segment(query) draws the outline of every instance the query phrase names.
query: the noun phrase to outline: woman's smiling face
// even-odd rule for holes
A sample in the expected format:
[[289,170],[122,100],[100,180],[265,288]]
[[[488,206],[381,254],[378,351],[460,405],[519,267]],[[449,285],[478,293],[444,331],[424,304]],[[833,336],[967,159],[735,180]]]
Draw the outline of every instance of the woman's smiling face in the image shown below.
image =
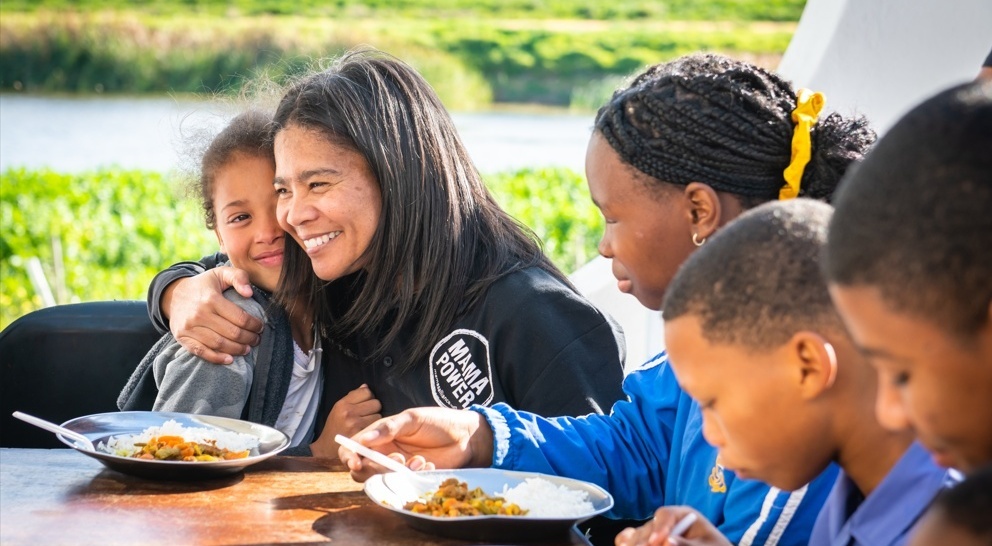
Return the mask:
[[366,253],[378,228],[382,205],[381,193],[378,183],[364,158],[352,149],[332,143],[323,133],[295,125],[290,125],[277,133],[275,140],[277,213],[280,224],[309,255],[315,274],[322,280],[331,281],[360,270],[367,261]]

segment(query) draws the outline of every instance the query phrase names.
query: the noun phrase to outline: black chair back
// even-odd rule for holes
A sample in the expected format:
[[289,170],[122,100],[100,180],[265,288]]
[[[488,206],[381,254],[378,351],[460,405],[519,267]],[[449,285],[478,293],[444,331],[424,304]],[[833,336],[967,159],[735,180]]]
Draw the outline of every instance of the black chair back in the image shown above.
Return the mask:
[[0,447],[45,448],[66,447],[53,434],[11,417],[12,411],[21,411],[59,424],[73,418],[96,413],[117,411],[116,398],[141,359],[161,336],[150,323],[144,301],[97,301],[44,308],[20,317],[0,333]]

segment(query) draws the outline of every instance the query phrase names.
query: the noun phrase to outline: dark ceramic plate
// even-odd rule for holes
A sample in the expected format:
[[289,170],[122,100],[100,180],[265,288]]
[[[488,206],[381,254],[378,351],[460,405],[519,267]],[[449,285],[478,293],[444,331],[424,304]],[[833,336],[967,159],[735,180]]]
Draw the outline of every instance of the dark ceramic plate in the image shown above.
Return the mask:
[[[289,445],[289,440],[285,434],[271,427],[240,420],[212,416],[165,412],[116,412],[85,416],[66,421],[62,426],[88,437],[98,449],[92,451],[59,434],[57,438],[74,449],[98,460],[109,468],[123,473],[150,479],[183,480],[209,479],[238,473],[247,467],[262,461],[286,449]],[[147,460],[120,456],[99,450],[99,444],[107,444],[112,436],[139,434],[149,427],[160,426],[171,419],[176,421],[184,427],[206,428],[248,434],[259,438],[259,446],[247,458],[230,460],[195,462]]]
[[[412,527],[427,533],[454,538],[476,541],[522,541],[549,538],[557,536],[566,537],[573,525],[612,509],[613,499],[609,493],[594,484],[572,479],[536,473],[490,469],[441,470],[432,472],[418,472],[417,476],[437,478],[431,482],[423,483],[399,473],[378,474],[366,481],[364,488],[366,494],[377,504],[398,514]],[[556,485],[586,492],[594,509],[580,515],[565,517],[505,516],[479,516],[439,517],[415,513],[403,508],[405,503],[436,488],[443,480],[452,476],[466,483],[470,488],[481,487],[488,495],[500,494],[506,486],[512,488],[529,478],[540,477]]]

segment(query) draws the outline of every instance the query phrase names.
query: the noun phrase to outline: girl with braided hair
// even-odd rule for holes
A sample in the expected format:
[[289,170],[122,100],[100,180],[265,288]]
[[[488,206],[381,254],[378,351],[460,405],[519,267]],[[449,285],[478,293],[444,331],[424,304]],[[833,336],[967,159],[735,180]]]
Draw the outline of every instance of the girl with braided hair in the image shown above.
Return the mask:
[[592,197],[606,219],[606,229],[598,250],[610,260],[621,291],[631,293],[649,309],[660,309],[664,291],[680,264],[720,227],[744,211],[766,201],[797,196],[829,201],[847,167],[862,156],[876,136],[864,118],[845,118],[834,112],[810,123],[823,104],[823,96],[803,90],[798,94],[778,75],[751,64],[716,55],[692,55],[648,69],[599,110],[587,154],[586,171]]
[[[621,291],[634,295],[646,308],[660,310],[666,288],[680,265],[720,227],[761,202],[800,196],[828,200],[847,168],[864,154],[876,137],[865,119],[820,114],[823,95],[806,91],[795,92],[781,77],[751,64],[716,55],[696,54],[648,68],[599,110],[586,156],[586,173],[592,198],[607,222],[599,250],[611,263]],[[797,491],[785,492],[757,481],[739,479],[717,461],[717,451],[703,439],[701,409],[678,385],[664,352],[627,376],[623,385],[628,398],[615,404],[609,415],[545,418],[501,404],[464,411],[419,407],[375,422],[353,439],[382,452],[403,455],[412,468],[486,466],[561,475],[593,482],[610,491],[616,500],[609,518],[644,521],[661,505],[686,504],[698,510],[734,544],[807,544],[814,521],[836,476],[833,466]],[[342,447],[338,453],[360,481],[380,469]],[[595,535],[591,539],[598,544],[613,540]]]

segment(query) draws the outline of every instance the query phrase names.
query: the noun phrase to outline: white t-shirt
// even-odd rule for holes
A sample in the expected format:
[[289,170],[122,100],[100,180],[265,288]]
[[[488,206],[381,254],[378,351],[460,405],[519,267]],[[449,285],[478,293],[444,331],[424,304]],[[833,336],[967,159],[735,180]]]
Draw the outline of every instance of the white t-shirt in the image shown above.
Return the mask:
[[321,361],[322,350],[320,337],[314,333],[314,348],[307,354],[293,341],[294,363],[292,375],[282,410],[275,424],[275,428],[285,433],[290,439],[290,445],[294,447],[299,445],[311,435],[316,414],[319,406],[322,382]]

